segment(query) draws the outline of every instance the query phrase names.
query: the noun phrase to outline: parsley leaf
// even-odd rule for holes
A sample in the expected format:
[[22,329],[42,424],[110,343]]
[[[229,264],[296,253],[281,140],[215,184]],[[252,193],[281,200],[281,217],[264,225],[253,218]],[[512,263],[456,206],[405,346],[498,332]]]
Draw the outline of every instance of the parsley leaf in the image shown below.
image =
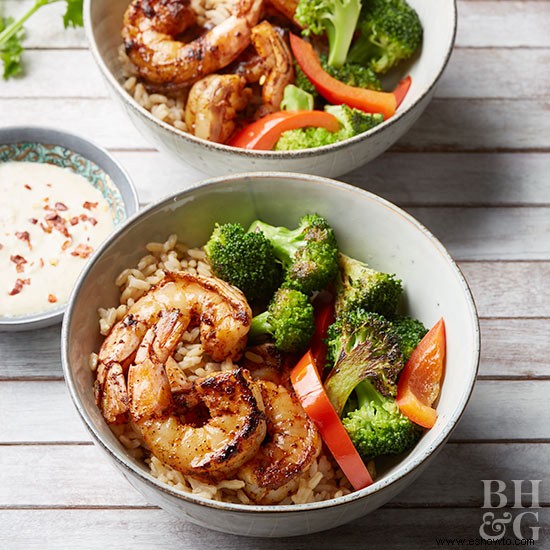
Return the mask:
[[[1,46],[0,53],[0,58],[3,64],[3,77],[5,80],[23,73],[23,67],[21,61],[21,53],[24,51],[20,41],[24,38],[24,29],[20,29],[15,33]],[[0,32],[13,22],[13,18],[0,18]]]
[[[25,33],[24,28],[25,22],[37,11],[41,8],[47,5],[56,3],[63,0],[35,0],[34,4],[21,18],[16,21],[11,18],[0,17],[0,59],[4,65],[3,78],[6,79],[21,74],[23,70],[21,55],[24,49],[21,43]],[[63,23],[65,28],[83,26],[83,0],[64,0],[66,3],[66,10],[63,16]]]
[[63,17],[64,28],[68,28],[70,26],[75,27],[79,27],[83,26],[83,0],[66,0],[67,4],[66,11]]

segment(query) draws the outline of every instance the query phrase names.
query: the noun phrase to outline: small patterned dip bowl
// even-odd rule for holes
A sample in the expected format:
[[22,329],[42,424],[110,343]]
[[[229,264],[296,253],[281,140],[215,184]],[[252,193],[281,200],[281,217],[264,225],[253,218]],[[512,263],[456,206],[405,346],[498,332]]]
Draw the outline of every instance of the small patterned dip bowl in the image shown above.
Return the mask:
[[[38,127],[10,127],[0,129],[0,164],[13,161],[39,163],[45,163],[68,169],[89,181],[90,185],[99,190],[108,203],[115,227],[119,226],[138,209],[138,200],[136,191],[127,173],[108,152],[84,138],[58,130]],[[59,322],[62,318],[67,303],[60,303],[58,307],[37,313],[12,317],[0,316],[0,331],[12,331],[27,330],[45,327]]]

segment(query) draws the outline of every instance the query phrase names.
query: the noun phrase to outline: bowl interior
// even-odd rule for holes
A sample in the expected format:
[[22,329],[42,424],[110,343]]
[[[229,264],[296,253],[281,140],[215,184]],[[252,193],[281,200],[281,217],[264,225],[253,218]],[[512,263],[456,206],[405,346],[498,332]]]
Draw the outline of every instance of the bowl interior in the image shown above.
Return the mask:
[[[446,320],[448,353],[445,378],[437,408],[439,416],[436,425],[404,459],[385,464],[376,483],[359,494],[372,492],[413,469],[446,439],[463,411],[471,391],[477,370],[478,350],[478,329],[475,308],[466,284],[459,271],[442,246],[427,230],[398,208],[371,194],[340,183],[307,176],[258,174],[215,180],[211,183],[181,193],[143,212],[108,241],[87,268],[77,285],[65,320],[62,349],[66,379],[80,413],[97,439],[112,452],[118,461],[155,483],[144,465],[128,456],[124,448],[108,428],[95,404],[92,390],[93,378],[88,366],[89,353],[98,350],[101,341],[96,314],[97,308],[118,305],[118,292],[113,281],[123,268],[134,265],[145,252],[144,245],[151,241],[164,241],[170,233],[176,233],[181,241],[193,246],[205,244],[215,222],[239,221],[245,226],[258,217],[272,224],[294,226],[301,215],[315,211],[327,218],[334,228],[342,251],[366,262],[376,269],[396,273],[404,282],[408,312],[430,326],[443,316]],[[202,500],[174,491],[186,499]]]
[[[136,193],[127,175],[117,163],[106,152],[80,137],[53,130],[42,128],[5,128],[0,131],[0,163],[13,161],[20,162],[46,163],[64,168],[84,177],[93,187],[99,190],[108,203],[115,227],[119,226],[131,215],[137,211],[138,205]],[[12,317],[1,317],[0,322],[0,329],[21,328],[39,328],[59,321],[66,307],[65,303],[54,309],[35,314]]]
[[[122,86],[125,79],[123,75],[123,66],[119,58],[119,49],[122,43],[120,32],[124,13],[130,0],[86,0],[85,10],[87,30],[92,50],[104,75],[118,95],[126,99],[140,114],[164,129],[193,142],[206,144],[211,149],[222,149],[240,155],[265,157],[276,156],[280,158],[295,156],[314,156],[321,150],[338,149],[342,143],[309,150],[285,152],[265,151],[246,151],[220,144],[209,142],[179,130],[155,118],[128,95]],[[406,75],[412,75],[412,85],[396,115],[389,120],[360,136],[345,141],[358,141],[366,135],[376,134],[388,125],[392,124],[425,96],[435,84],[446,64],[454,41],[456,22],[456,11],[455,0],[438,0],[438,2],[426,2],[422,0],[407,0],[418,12],[424,31],[422,50],[408,62],[403,64],[385,79],[390,90],[398,80]]]

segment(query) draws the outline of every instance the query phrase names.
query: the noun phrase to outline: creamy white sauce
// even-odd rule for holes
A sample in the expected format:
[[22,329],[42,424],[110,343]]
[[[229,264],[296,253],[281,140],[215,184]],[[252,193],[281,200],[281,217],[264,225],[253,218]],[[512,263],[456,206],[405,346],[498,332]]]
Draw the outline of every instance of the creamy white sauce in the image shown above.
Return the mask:
[[91,254],[113,229],[114,225],[107,201],[85,178],[67,169],[48,164],[24,162],[0,163],[0,316],[15,316],[40,312],[56,308],[66,303],[77,277]]

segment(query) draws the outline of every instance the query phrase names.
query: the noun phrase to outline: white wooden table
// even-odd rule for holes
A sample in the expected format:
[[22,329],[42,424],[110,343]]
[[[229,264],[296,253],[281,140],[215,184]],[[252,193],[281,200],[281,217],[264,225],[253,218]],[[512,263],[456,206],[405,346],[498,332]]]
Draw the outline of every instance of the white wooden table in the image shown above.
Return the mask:
[[[8,549],[89,548],[174,549],[392,548],[412,550],[438,548],[438,538],[478,539],[484,512],[482,479],[542,480],[538,523],[541,528],[535,548],[550,549],[550,177],[550,1],[460,0],[458,43],[432,104],[411,131],[383,157],[342,179],[382,195],[411,212],[437,234],[459,262],[473,290],[481,318],[482,358],[479,379],[463,420],[431,468],[406,491],[374,514],[332,531],[303,538],[274,540],[247,539],[215,533],[175,519],[147,503],[96,450],[69,400],[61,372],[58,327],[29,333],[0,334],[0,547]],[[89,53],[82,30],[61,31],[60,4],[43,9],[28,25],[26,78],[0,83],[0,126],[38,124],[79,132],[108,147],[131,173],[143,204],[198,181],[203,175],[178,164],[152,148],[110,99]],[[16,14],[30,5],[29,0],[0,0],[7,14]],[[525,523],[523,537],[532,536]],[[506,538],[514,538],[509,524]],[[515,516],[524,510],[509,509]]]

